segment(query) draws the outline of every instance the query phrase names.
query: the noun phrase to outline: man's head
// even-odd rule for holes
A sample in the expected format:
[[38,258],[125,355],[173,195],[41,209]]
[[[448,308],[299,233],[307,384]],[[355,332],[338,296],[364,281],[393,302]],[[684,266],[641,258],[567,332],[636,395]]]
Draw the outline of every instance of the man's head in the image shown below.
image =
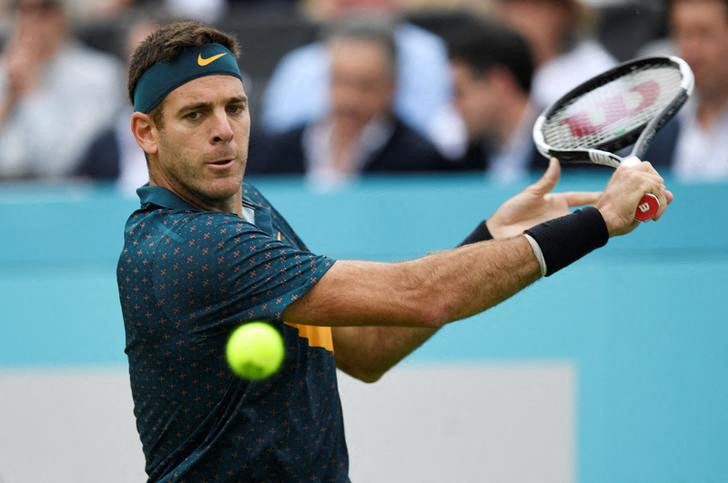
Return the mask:
[[670,22],[673,39],[679,55],[685,59],[694,71],[697,93],[704,98],[723,97],[723,93],[728,89],[728,46],[728,0],[672,0],[669,5]]
[[14,0],[13,9],[15,14],[14,23],[14,33],[18,40],[31,45],[35,55],[42,59],[50,59],[67,38],[69,25],[64,3],[60,0]]
[[302,3],[309,16],[320,21],[328,22],[338,18],[343,18],[357,12],[362,12],[366,11],[371,12],[392,12],[396,10],[398,6],[396,0],[308,0]]
[[332,29],[327,38],[327,44],[330,54],[331,91],[330,95],[332,114],[337,121],[348,123],[355,128],[360,128],[376,117],[391,114],[396,83],[396,55],[392,24],[385,18],[374,16],[358,16],[343,21]]
[[463,26],[449,42],[449,55],[453,76],[456,105],[465,123],[470,141],[493,137],[506,110],[527,104],[529,96],[534,68],[530,50],[525,40],[515,32],[494,23],[476,23]]
[[[128,82],[128,92],[130,100],[134,105],[136,90],[140,80],[144,74],[149,75],[150,68],[175,61],[184,53],[194,57],[195,47],[203,47],[218,43],[236,59],[239,55],[237,41],[229,35],[218,30],[200,23],[192,22],[176,22],[161,28],[147,37],[134,51],[130,60]],[[200,76],[209,75],[200,70]],[[196,65],[192,64],[189,68],[194,69]],[[230,60],[229,56],[224,60]],[[207,66],[197,66],[203,68]]]
[[150,35],[137,47],[130,60],[128,89],[135,112],[132,116],[132,133],[148,158],[151,183],[170,189],[188,201],[202,208],[226,211],[239,210],[242,181],[247,157],[250,123],[247,101],[237,61],[238,49],[236,41],[228,35],[213,28],[194,22],[180,22],[167,25]]
[[537,66],[550,60],[570,48],[576,38],[589,30],[591,23],[590,10],[579,0],[500,0],[498,5],[500,16],[506,24],[513,28],[526,38],[533,50],[534,60]]

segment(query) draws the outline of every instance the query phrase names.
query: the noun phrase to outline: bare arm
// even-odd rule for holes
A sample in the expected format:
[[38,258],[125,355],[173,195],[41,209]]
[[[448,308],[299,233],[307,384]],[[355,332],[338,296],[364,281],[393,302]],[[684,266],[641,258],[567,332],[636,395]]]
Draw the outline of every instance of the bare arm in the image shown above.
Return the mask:
[[[367,382],[374,382],[384,373],[421,345],[440,329],[436,328],[362,326],[360,327],[334,327],[333,332],[336,360],[340,369]],[[550,193],[559,180],[560,170],[558,162],[552,160],[548,169],[542,178],[506,203],[488,220],[488,227],[493,236],[498,239],[518,235],[526,228],[539,222],[567,214],[570,207],[596,201],[598,193],[574,193],[554,194]]]
[[438,328],[447,323],[476,314],[498,303],[538,278],[539,267],[530,246],[523,236],[505,240],[479,243],[426,256],[414,261],[395,263],[385,263],[350,261],[338,261],[304,297],[289,306],[284,313],[284,318],[310,325],[339,326],[367,326],[371,325]]
[[373,381],[417,347],[444,324],[485,311],[539,278],[539,266],[527,241],[520,236],[504,240],[484,242],[430,255],[414,261],[390,264],[339,260],[308,294],[287,308],[283,319],[311,325],[325,325],[334,327],[334,344],[337,363],[341,369],[363,380]]
[[[382,374],[395,365],[436,333],[439,329],[431,328],[415,328],[381,327],[338,327],[334,329],[334,341],[337,363],[340,369],[365,381],[370,382],[376,381]],[[487,227],[494,238],[501,239],[519,235],[525,229],[542,221],[565,215],[571,207],[595,202],[599,193],[551,193],[559,178],[560,168],[557,160],[552,160],[547,171],[541,179],[502,205],[488,221]]]
[[[434,327],[389,327],[379,326],[357,327],[335,327],[333,331],[335,354],[338,367],[345,372],[366,382],[374,382],[437,332],[440,325]],[[478,296],[469,297],[469,292],[452,293],[448,290],[434,288],[439,294],[452,297],[451,303],[462,303],[462,299],[455,295],[461,295],[471,299],[474,305],[466,310],[476,313],[495,305],[538,278],[536,264],[530,270],[526,265],[534,261],[526,262],[518,273],[510,272],[503,277],[499,276],[500,272],[508,269],[515,260],[506,256],[502,262],[483,271],[482,275],[493,283],[486,283],[480,288],[487,293],[482,300],[482,305],[477,303]],[[477,254],[485,249],[487,257],[495,256],[503,250],[509,251],[512,240],[506,243],[494,242],[483,242],[456,251],[469,250]],[[445,316],[444,323],[466,316],[456,311],[449,317]],[[462,290],[453,286],[452,291]],[[468,269],[467,266],[458,269]],[[446,259],[442,263],[449,263]],[[536,272],[529,271],[535,268]]]
[[[338,262],[305,297],[290,306],[283,318],[310,324],[332,325],[337,365],[345,372],[371,383],[428,339],[444,324],[486,310],[518,291],[538,278],[538,264],[525,238],[517,236],[501,240],[484,242],[432,255],[416,261],[397,264],[384,264],[361,262]],[[531,225],[566,214],[571,206],[594,202],[603,214],[610,234],[625,234],[637,226],[631,218],[642,192],[659,192],[663,207],[658,218],[672,197],[664,188],[661,178],[645,163],[637,170],[618,170],[604,193],[550,193],[559,178],[559,164],[552,160],[548,170],[540,180],[504,204],[487,223],[495,238],[510,236]],[[648,172],[640,176],[639,171]]]

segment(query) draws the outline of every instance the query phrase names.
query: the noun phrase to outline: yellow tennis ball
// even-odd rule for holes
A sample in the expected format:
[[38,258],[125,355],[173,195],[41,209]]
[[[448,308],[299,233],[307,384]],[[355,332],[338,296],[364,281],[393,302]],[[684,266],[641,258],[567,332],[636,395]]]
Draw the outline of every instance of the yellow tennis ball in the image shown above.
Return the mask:
[[233,373],[244,379],[255,381],[264,379],[275,373],[280,367],[283,361],[285,353],[283,338],[277,329],[265,322],[257,321],[244,324],[235,329],[231,334],[226,345],[226,355],[227,361]]

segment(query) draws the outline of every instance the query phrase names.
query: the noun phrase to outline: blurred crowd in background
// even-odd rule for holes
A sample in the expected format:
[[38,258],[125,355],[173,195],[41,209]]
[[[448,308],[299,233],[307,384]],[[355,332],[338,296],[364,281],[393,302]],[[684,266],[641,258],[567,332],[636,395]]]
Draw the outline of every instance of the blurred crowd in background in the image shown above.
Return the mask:
[[56,182],[85,180],[112,183],[130,193],[147,181],[146,162],[129,131],[130,104],[126,86],[126,59],[137,44],[160,25],[177,19],[197,19],[236,34],[242,49],[240,61],[253,119],[248,172],[251,176],[302,175],[317,189],[334,189],[366,173],[412,173],[480,172],[494,181],[511,182],[544,169],[546,162],[536,151],[531,139],[531,127],[540,111],[578,83],[624,60],[651,55],[681,55],[692,67],[696,77],[696,93],[677,118],[662,130],[647,157],[663,172],[686,182],[728,181],[728,0],[298,0],[0,0],[0,182]]

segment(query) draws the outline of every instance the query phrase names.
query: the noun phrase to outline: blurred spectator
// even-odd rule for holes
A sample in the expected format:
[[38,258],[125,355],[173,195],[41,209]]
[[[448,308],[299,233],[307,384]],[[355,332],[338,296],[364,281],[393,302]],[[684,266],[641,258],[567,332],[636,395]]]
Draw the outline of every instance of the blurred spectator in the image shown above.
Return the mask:
[[485,169],[489,176],[500,182],[509,182],[528,174],[530,168],[546,168],[547,161],[538,153],[532,140],[532,127],[537,115],[529,101],[534,67],[530,48],[526,41],[517,33],[503,26],[488,22],[481,22],[462,26],[449,42],[449,53],[455,89],[455,102],[466,126],[469,147],[461,164],[468,167]]
[[679,134],[671,138],[675,143],[672,163],[674,175],[679,179],[689,181],[728,180],[728,0],[671,0],[669,9],[672,36],[678,53],[693,69],[695,76],[695,93],[692,100],[681,113],[679,120]]
[[[435,143],[442,152],[450,156],[459,156],[462,151],[464,140],[462,124],[452,108],[452,94],[445,44],[439,37],[410,23],[399,22],[394,33],[398,54],[397,61],[398,87],[394,97],[394,110],[408,124]],[[328,87],[329,51],[322,42],[316,42],[296,49],[284,56],[272,75],[262,99],[262,120],[265,130],[274,133],[280,133],[300,124],[320,117],[329,110]],[[396,2],[392,0],[330,0],[321,4],[319,14],[328,18],[340,18],[357,10],[366,10],[393,13]]]
[[276,8],[285,4],[294,4],[298,0],[152,0],[73,0],[74,2],[83,4],[83,9],[76,8],[75,11],[78,15],[91,20],[103,20],[128,14],[137,9],[141,8],[146,10],[161,7],[178,18],[194,19],[208,23],[214,23],[220,21],[234,7],[261,6]]
[[18,0],[14,3],[12,31],[0,59],[0,179],[29,178],[62,178],[72,174],[81,154],[100,127],[106,125],[122,102],[124,77],[122,66],[112,57],[82,46],[71,37],[69,21],[62,0]]
[[532,89],[532,98],[537,109],[542,109],[548,106],[569,90],[582,82],[614,65],[616,61],[603,46],[591,38],[591,31],[593,11],[580,0],[499,0],[499,11],[502,19],[527,39],[533,51],[536,68]]
[[[130,102],[126,102],[124,106],[117,112],[109,126],[98,134],[83,155],[76,174],[82,177],[97,181],[111,181],[116,182],[119,188],[125,193],[134,194],[136,189],[148,181],[148,171],[144,154],[132,135],[130,127],[130,118],[133,111]],[[130,22],[127,28],[124,41],[124,57],[128,58],[139,43],[156,30],[165,22],[164,15],[160,13],[152,14],[146,11],[139,11]]]
[[266,150],[261,150],[251,142],[251,158],[248,164],[250,172],[273,173],[305,173],[312,184],[319,189],[328,189],[338,186],[355,177],[361,172],[390,172],[421,171],[441,168],[443,161],[435,147],[393,113],[393,99],[396,88],[396,51],[393,33],[393,24],[382,16],[353,16],[334,26],[325,44],[331,60],[329,87],[330,112],[318,119],[271,139]]

